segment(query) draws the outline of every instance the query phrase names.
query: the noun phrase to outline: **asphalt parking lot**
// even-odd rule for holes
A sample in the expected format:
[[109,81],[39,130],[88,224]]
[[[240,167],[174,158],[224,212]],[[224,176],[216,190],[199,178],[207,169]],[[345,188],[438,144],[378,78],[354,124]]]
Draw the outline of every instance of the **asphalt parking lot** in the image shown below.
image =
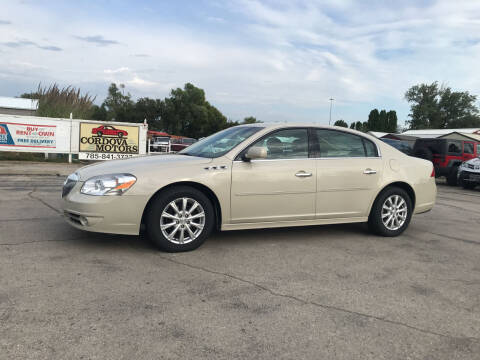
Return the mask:
[[7,359],[304,359],[480,359],[480,192],[440,185],[436,208],[430,212],[415,217],[407,231],[400,238],[383,238],[370,235],[362,224],[217,233],[199,249],[190,253],[170,254],[159,252],[143,238],[82,232],[67,225],[59,213],[62,176],[44,174],[30,175],[26,172],[0,176],[0,359]]

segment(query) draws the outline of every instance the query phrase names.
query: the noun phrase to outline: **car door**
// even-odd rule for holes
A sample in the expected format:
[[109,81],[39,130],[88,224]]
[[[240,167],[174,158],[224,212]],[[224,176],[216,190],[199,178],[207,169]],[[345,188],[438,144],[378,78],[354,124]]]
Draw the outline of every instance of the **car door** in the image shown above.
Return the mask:
[[347,132],[327,129],[317,129],[315,132],[319,155],[316,161],[317,173],[316,218],[324,219],[333,218],[350,218],[367,216],[370,204],[378,189],[383,170],[383,162],[376,145],[371,141],[364,137]]
[[[270,222],[313,219],[315,215],[316,171],[315,160],[309,157],[309,132],[307,128],[286,128],[270,133],[251,145],[265,147],[267,151],[267,158],[248,161],[241,161],[241,154],[233,161],[231,187],[231,223]],[[248,148],[242,152],[247,152]]]

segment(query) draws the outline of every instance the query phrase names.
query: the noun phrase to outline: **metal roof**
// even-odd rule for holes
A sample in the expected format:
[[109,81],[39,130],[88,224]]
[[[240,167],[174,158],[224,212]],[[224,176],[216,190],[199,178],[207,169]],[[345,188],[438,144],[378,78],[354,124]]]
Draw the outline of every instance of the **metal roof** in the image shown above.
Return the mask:
[[464,136],[473,140],[478,141],[480,142],[480,133],[463,133],[458,131],[454,131],[450,133],[445,135],[439,136],[442,138],[452,134],[458,134]]
[[38,106],[38,100],[21,98],[5,97],[0,97],[0,108],[18,109],[21,110],[31,110],[33,111],[37,110]]
[[480,128],[465,128],[461,129],[435,129],[413,130],[408,130],[402,133],[402,135],[408,135],[417,137],[422,138],[434,138],[449,134],[455,132],[469,134],[476,133],[480,134]]

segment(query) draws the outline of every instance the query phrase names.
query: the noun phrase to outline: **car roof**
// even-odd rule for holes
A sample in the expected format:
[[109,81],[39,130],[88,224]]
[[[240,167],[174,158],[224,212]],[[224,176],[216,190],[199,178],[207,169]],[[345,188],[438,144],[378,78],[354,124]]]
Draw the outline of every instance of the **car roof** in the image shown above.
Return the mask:
[[291,127],[296,128],[301,127],[305,127],[334,130],[347,132],[358,135],[366,137],[370,139],[379,140],[379,139],[367,133],[361,132],[360,131],[344,127],[336,126],[326,125],[315,123],[278,122],[277,122],[267,122],[263,123],[243,124],[237,126],[241,127],[260,127],[266,130],[272,130]]

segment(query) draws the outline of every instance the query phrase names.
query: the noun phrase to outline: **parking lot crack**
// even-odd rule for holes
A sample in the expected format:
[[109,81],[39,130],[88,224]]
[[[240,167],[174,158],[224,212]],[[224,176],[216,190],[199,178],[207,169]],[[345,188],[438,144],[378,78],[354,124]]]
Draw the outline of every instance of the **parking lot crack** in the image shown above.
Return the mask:
[[31,192],[28,193],[28,195],[30,198],[38,201],[52,210],[59,214],[63,213],[60,210],[49,204],[47,202],[40,198],[33,195],[35,193],[36,189],[35,187]]
[[0,243],[0,246],[16,246],[21,245],[38,243],[47,242],[61,242],[70,241],[68,240],[64,240],[61,239],[57,240],[35,240],[22,242],[14,243]]
[[331,305],[323,304],[303,299],[294,295],[286,294],[278,292],[256,282],[227,273],[213,270],[200,266],[190,264],[171,258],[163,256],[159,256],[161,259],[180,265],[193,269],[203,271],[208,273],[227,277],[243,283],[251,285],[274,296],[292,300],[303,305],[310,305],[324,309],[339,312],[345,313],[370,319],[390,324],[391,325],[400,326],[412,330],[426,334],[451,339],[466,339],[472,341],[480,341],[480,338],[470,337],[459,337],[441,333],[417,327],[400,321],[392,320],[386,318],[347,309]]

